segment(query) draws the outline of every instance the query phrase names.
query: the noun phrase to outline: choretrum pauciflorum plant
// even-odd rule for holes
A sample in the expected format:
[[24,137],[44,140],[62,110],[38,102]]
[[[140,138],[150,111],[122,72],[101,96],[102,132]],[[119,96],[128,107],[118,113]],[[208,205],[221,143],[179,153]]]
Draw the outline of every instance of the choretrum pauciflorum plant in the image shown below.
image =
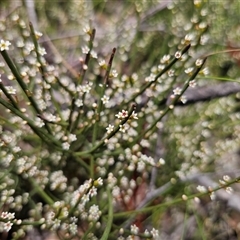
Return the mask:
[[[127,72],[122,66],[126,66],[126,53],[122,54],[123,45],[109,49],[107,56],[97,52],[95,44],[98,29],[86,24],[83,30],[85,42],[81,47],[81,56],[76,66],[72,67],[51,44],[47,45],[43,34],[37,31],[32,23],[28,24],[16,13],[12,13],[11,20],[18,32],[19,39],[15,40],[8,31],[14,31],[6,28],[0,42],[1,63],[0,94],[0,197],[0,225],[1,239],[23,239],[36,229],[47,234],[54,233],[54,239],[161,239],[160,224],[154,213],[161,215],[170,207],[198,203],[202,197],[214,199],[217,191],[223,189],[232,193],[231,185],[239,181],[239,177],[231,178],[225,174],[218,185],[210,186],[199,185],[193,189],[188,182],[198,175],[191,175],[208,166],[212,155],[206,151],[207,145],[204,140],[209,134],[205,127],[210,125],[205,121],[197,123],[192,136],[187,135],[190,130],[178,115],[189,114],[191,125],[195,120],[191,114],[196,114],[195,109],[201,109],[202,105],[186,111],[183,106],[188,103],[187,91],[196,86],[199,80],[201,86],[209,73],[206,67],[207,54],[201,51],[206,42],[209,26],[200,18],[193,18],[190,25],[185,27],[186,34],[176,37],[169,45],[166,53],[156,57],[157,48],[152,41],[153,58],[147,63],[142,60],[144,53],[133,62]],[[177,149],[173,154],[178,161],[170,163],[166,144],[170,144],[169,149]],[[205,8],[201,1],[194,1],[194,5],[200,17]],[[132,56],[138,52],[137,46],[149,47],[143,41],[134,43]],[[50,60],[46,45],[56,55]],[[200,165],[199,160],[204,154],[208,155]],[[177,4],[168,8],[173,11],[178,8]],[[162,148],[162,141],[167,138],[166,143]],[[206,116],[212,117],[206,110]],[[213,131],[215,125],[211,122]]]

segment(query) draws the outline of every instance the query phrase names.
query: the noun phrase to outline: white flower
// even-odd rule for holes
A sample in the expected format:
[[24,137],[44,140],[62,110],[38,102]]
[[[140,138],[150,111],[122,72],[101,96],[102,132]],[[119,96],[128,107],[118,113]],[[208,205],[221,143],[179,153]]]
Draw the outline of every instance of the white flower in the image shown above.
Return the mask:
[[151,230],[152,237],[155,239],[158,239],[159,237],[159,231],[154,228]]
[[187,98],[186,95],[182,95],[180,99],[183,104],[185,104],[187,102]]
[[232,187],[226,187],[226,191],[228,194],[232,194],[233,192],[233,191]]
[[70,226],[68,228],[71,234],[73,235],[77,234],[78,230],[78,225],[77,227],[76,223],[72,223],[68,225]]
[[128,111],[122,110],[122,112],[120,112],[114,116],[118,117],[116,118],[122,119],[128,117]]
[[6,219],[8,219],[8,212],[2,212],[1,214],[1,218]]
[[5,87],[8,93],[12,95],[15,95],[16,93],[16,89],[15,89],[11,86],[7,86]]
[[112,70],[110,75],[113,77],[117,77],[118,75],[117,71],[116,70]]
[[131,116],[129,117],[133,119],[138,119],[137,115],[138,114],[134,112],[136,111],[133,111]]
[[94,204],[94,205],[91,206],[89,210],[89,218],[90,222],[91,220],[96,221],[98,220],[101,214],[101,211],[100,211],[98,206]]
[[13,222],[12,224],[9,220],[8,222],[4,223],[4,227],[3,227],[6,232],[8,232],[11,228],[13,224]]
[[109,97],[105,95],[101,98],[101,99],[103,103],[103,104],[107,104],[109,101]]
[[131,225],[131,233],[136,235],[137,233],[138,235],[139,229],[135,224],[133,225]]
[[83,27],[83,31],[86,33],[89,33],[90,31],[91,30],[89,25],[85,25],[87,26]]
[[8,41],[6,41],[2,39],[0,41],[0,51],[9,50],[9,46],[12,44]]
[[170,59],[170,55],[164,55],[161,60],[162,65],[163,64],[167,63]]
[[97,186],[102,186],[103,184],[103,180],[100,176],[98,179],[94,181],[94,185]]
[[197,59],[195,63],[196,66],[199,67],[203,64],[203,60],[201,59]]
[[193,80],[189,82],[189,86],[193,88],[196,86],[196,82],[197,81]]
[[98,57],[96,52],[92,50],[91,53],[91,57],[97,59],[97,57]]
[[75,134],[69,134],[68,138],[70,143],[71,142],[78,140],[77,139],[77,138]]
[[91,88],[90,84],[87,84],[83,86],[83,92],[88,93],[90,92]]
[[99,62],[99,66],[101,66],[102,67],[106,65],[106,64],[105,60],[100,60]]
[[209,74],[209,70],[207,66],[206,68],[205,68],[201,71],[204,75],[208,75]]
[[82,51],[84,54],[88,54],[90,50],[88,46],[84,46],[83,48],[82,46]]
[[38,40],[43,34],[41,32],[37,31],[35,31],[35,35]]
[[192,67],[188,67],[190,68],[185,69],[185,73],[189,75],[191,75],[192,71],[193,73],[194,68]]
[[126,132],[126,128],[125,125],[120,125],[119,127],[121,128],[118,130],[124,133]]
[[44,126],[45,124],[43,120],[40,118],[38,116],[35,120],[35,122],[36,126],[40,127],[40,128]]
[[78,108],[79,107],[83,106],[83,101],[81,99],[77,99],[75,102],[75,104]]
[[42,56],[47,54],[45,48],[41,47],[39,47],[38,51],[41,56]]
[[156,76],[155,74],[151,73],[150,76],[146,77],[145,80],[147,82],[153,82],[155,80]]
[[97,188],[93,186],[89,191],[88,194],[90,197],[96,196],[97,194]]
[[176,72],[172,69],[171,68],[168,72],[168,76],[171,77],[175,76],[174,75],[174,72]]
[[187,34],[185,37],[185,41],[187,42],[191,42],[194,38],[195,37],[194,34]]
[[181,54],[182,56],[181,52],[177,51],[175,54],[175,58],[177,58],[177,59],[181,58]]
[[106,129],[108,134],[109,134],[114,130],[114,126],[110,124],[109,124],[107,128]]
[[165,163],[165,160],[162,158],[159,159],[159,164],[162,165],[166,164]]
[[146,163],[145,165],[144,161],[140,160],[137,164],[137,171],[141,173],[142,171],[143,173],[143,171],[146,167]]
[[56,118],[58,117],[50,113],[48,113],[47,115],[46,113],[45,119],[46,117],[47,121],[52,122],[56,122],[60,119]]
[[63,142],[65,143],[62,143],[62,148],[65,150],[69,150],[70,146],[71,145],[67,142]]
[[182,90],[182,89],[178,87],[173,90],[174,95],[180,95]]
[[223,178],[224,181],[227,182],[231,180],[229,176],[228,175],[224,175]]
[[198,191],[202,193],[203,193],[207,192],[207,188],[204,186],[198,185],[197,188]]

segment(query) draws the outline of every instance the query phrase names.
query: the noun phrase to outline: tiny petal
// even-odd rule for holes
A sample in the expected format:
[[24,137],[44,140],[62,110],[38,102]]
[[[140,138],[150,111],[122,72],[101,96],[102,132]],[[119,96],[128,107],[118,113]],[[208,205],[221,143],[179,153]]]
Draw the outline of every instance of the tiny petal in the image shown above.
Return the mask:
[[0,41],[0,51],[9,50],[9,46],[12,44],[8,41],[6,41],[2,39]]

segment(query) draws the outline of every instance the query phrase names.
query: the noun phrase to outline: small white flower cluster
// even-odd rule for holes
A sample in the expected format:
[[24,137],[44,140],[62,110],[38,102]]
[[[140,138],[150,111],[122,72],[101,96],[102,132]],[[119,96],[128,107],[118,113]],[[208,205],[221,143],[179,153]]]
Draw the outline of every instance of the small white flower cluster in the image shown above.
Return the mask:
[[151,72],[150,76],[146,77],[145,80],[147,82],[151,82],[155,81],[156,77],[156,75],[152,73]]
[[[158,168],[165,164],[165,160],[162,158],[161,158],[157,161],[154,160],[151,156],[147,156],[147,155],[140,152],[133,154],[130,151],[129,153],[129,149],[126,149],[126,158],[129,162],[128,168],[127,169],[132,172],[136,170],[141,173],[150,168],[153,167],[158,167]],[[148,166],[149,168],[147,168]]]
[[114,69],[113,69],[110,74],[109,76],[112,77],[116,78],[118,75],[117,71]]
[[71,203],[69,203],[73,206],[79,202],[79,198],[80,200],[82,196],[91,188],[92,184],[92,179],[90,179],[87,181],[82,185],[80,185],[80,186],[77,190],[73,192],[73,196],[71,198]]
[[15,222],[16,222],[15,215],[15,213],[6,212],[2,212],[0,218],[1,219],[8,220],[7,222],[3,221],[5,222],[0,222],[0,232],[5,232],[3,231],[9,232],[11,229],[14,221]]
[[40,128],[44,126],[46,124],[44,122],[41,118],[37,117],[35,119],[35,125]]
[[91,179],[88,180],[75,191],[73,193],[70,197],[70,205],[73,207],[77,207],[81,214],[81,218],[83,219],[87,219],[90,221],[97,221],[101,215],[101,211],[100,211],[98,206],[97,205],[93,205],[88,209],[90,210],[86,210],[86,205],[90,200],[93,197],[97,195],[97,187],[102,186],[103,182],[102,178],[98,178],[98,179],[94,181]]
[[80,94],[89,93],[92,87],[92,83],[88,83],[84,85],[77,86],[76,91],[80,93]]
[[52,191],[57,190],[61,191],[62,192],[66,190],[67,186],[67,178],[63,175],[63,171],[61,170],[59,170],[51,173],[49,178],[50,182],[50,188]]
[[[231,179],[229,175],[225,175],[224,174],[223,179],[219,179],[219,183],[224,186],[229,182],[231,181]],[[227,193],[232,194],[233,192],[233,188],[229,186],[228,185],[225,189]]]
[[52,123],[57,122],[59,122],[61,119],[55,115],[51,113],[45,113],[44,117],[47,121]]
[[16,95],[16,89],[12,86],[7,86],[5,87],[8,93],[8,94],[12,95]]
[[95,204],[94,204],[90,207],[89,212],[88,220],[90,221],[94,221],[95,222],[99,219],[101,215],[101,211],[99,210],[99,206]]
[[[151,237],[152,237],[153,240],[159,240],[159,230],[158,230],[154,228],[152,228],[152,229],[149,233],[149,231],[147,228],[144,232],[143,235],[148,238]],[[134,224],[130,226],[130,232],[134,235],[138,235],[139,233],[139,228],[140,227],[136,226],[136,224]],[[121,234],[123,234],[123,230],[122,229]],[[131,237],[129,236],[130,238],[128,239],[132,239],[132,235]]]

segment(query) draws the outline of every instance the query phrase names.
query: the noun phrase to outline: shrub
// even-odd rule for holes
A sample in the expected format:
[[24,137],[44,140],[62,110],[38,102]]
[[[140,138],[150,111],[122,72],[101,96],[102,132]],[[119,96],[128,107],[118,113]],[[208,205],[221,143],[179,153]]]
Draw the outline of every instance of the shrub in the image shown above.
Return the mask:
[[[127,38],[111,35],[118,43],[119,47],[106,50],[106,46],[101,46],[96,31],[84,18],[80,60],[74,65],[70,53],[75,51],[70,44],[76,46],[76,40],[63,41],[68,54],[64,53],[60,43],[58,51],[48,38],[37,31],[32,23],[28,25],[24,20],[24,11],[17,14],[16,10],[8,16],[8,21],[2,22],[1,29],[3,37],[0,42],[0,50],[2,54],[0,87],[1,91],[0,166],[1,211],[0,220],[0,231],[3,238],[20,239],[38,229],[48,234],[52,232],[60,239],[132,239],[137,236],[142,239],[158,239],[165,236],[160,232],[164,227],[169,211],[175,212],[176,216],[181,216],[179,212],[196,211],[200,208],[200,199],[209,202],[208,197],[215,199],[217,190],[225,189],[232,193],[231,185],[239,180],[238,176],[231,178],[225,173],[219,184],[202,177],[205,171],[214,171],[216,166],[212,163],[229,150],[237,150],[239,141],[230,127],[219,133],[219,116],[226,121],[239,119],[238,113],[234,111],[236,104],[235,98],[228,97],[205,104],[188,95],[197,84],[204,88],[209,70],[204,65],[208,56],[208,40],[212,34],[205,19],[208,4],[199,1],[195,1],[183,10],[182,4],[174,3],[162,7],[165,19],[169,19],[169,26],[163,24],[159,34],[137,31],[135,20],[130,29],[122,29]],[[38,22],[54,32],[58,25],[75,24],[77,12],[77,3],[65,2],[52,2],[46,12],[46,22]],[[131,3],[122,4],[118,3],[120,8],[129,14],[135,12],[139,14],[145,9],[150,9],[145,16],[138,16],[143,22],[137,26],[144,29],[148,18],[153,17],[148,23],[158,21],[161,15],[150,12],[155,3],[140,2],[133,7]],[[192,235],[192,239],[204,235],[202,231],[204,224],[196,217],[199,231]],[[36,10],[40,17],[44,12],[45,3],[36,3]],[[101,5],[94,3],[96,18],[101,10]],[[221,141],[229,134],[229,142],[225,145]],[[113,9],[106,7],[106,14]],[[80,54],[77,48],[73,56]],[[83,16],[87,17],[87,11],[83,11]],[[238,132],[238,127],[234,124],[233,128]],[[59,10],[63,17],[59,19]],[[52,27],[47,21],[52,21]],[[231,116],[225,116],[231,111]]]

